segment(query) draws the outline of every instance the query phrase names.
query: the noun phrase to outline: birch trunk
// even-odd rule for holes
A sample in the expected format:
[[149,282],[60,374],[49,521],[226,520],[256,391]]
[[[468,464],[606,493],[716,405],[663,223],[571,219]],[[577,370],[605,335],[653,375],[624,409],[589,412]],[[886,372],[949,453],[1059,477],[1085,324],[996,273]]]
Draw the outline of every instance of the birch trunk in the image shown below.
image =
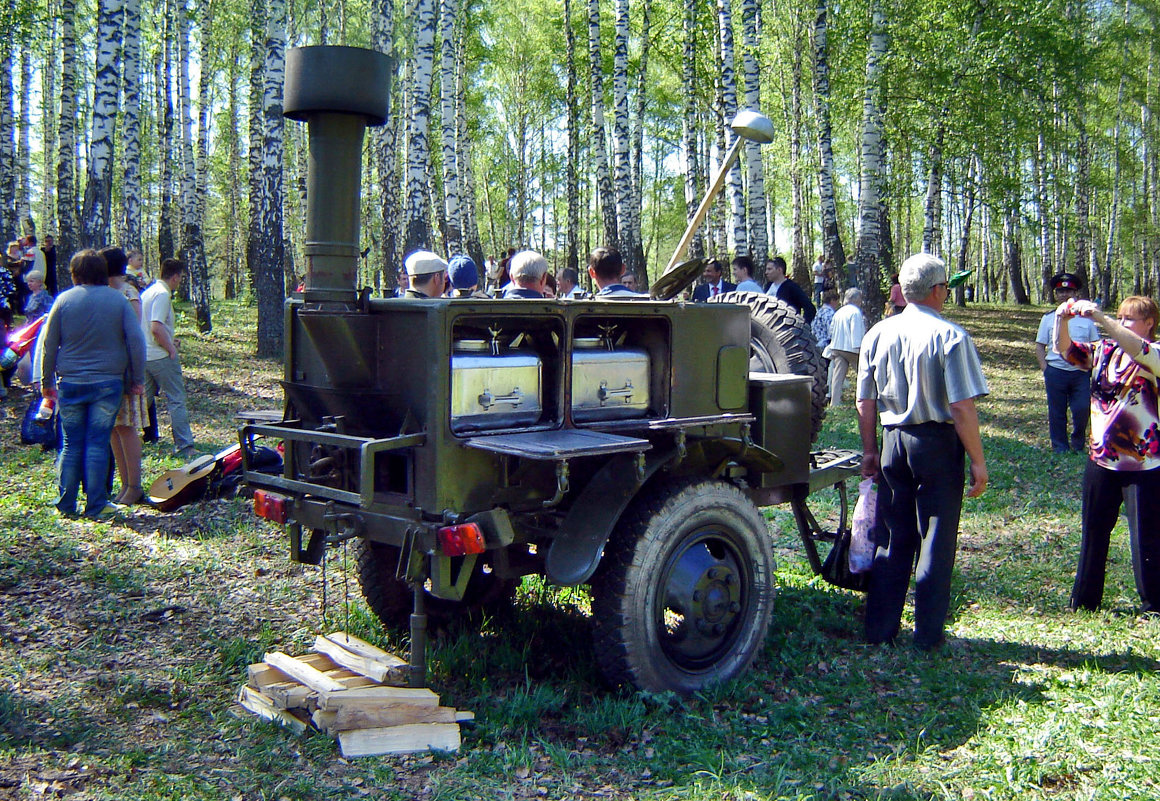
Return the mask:
[[1045,302],[1052,298],[1050,279],[1054,272],[1053,249],[1050,226],[1045,162],[1047,158],[1045,137],[1041,127],[1037,135],[1032,166],[1038,214],[1038,244],[1041,262],[1040,269],[1041,279],[1040,296]]
[[[18,222],[16,210],[16,158],[13,69],[14,65],[14,43],[11,35],[0,36],[0,238],[5,242],[17,232]],[[15,0],[8,0],[4,4],[3,10],[5,18],[14,19]]]
[[[737,91],[732,21],[731,0],[717,0],[720,53],[720,97],[723,120],[722,124],[727,129],[737,112]],[[730,212],[727,249],[737,254],[749,254],[749,247],[746,228],[745,197],[740,168],[735,166],[727,175],[727,195]],[[725,138],[730,139],[727,133]]]
[[[699,204],[701,192],[701,164],[698,119],[699,101],[697,91],[697,28],[696,23],[697,9],[695,0],[686,0],[684,7],[683,30],[683,79],[682,83],[683,109],[682,134],[685,163],[685,180],[686,222],[693,220]],[[688,250],[687,258],[702,258],[705,252],[704,239],[699,228],[691,240]]]
[[833,179],[834,174],[831,125],[828,38],[828,0],[818,0],[817,4],[814,34],[814,93],[818,132],[819,169],[818,178],[823,251],[840,272],[844,269],[846,258],[838,219]]
[[92,127],[87,178],[81,224],[81,247],[101,248],[109,245],[111,232],[112,170],[114,155],[114,140],[120,78],[116,59],[119,42],[122,34],[123,12],[123,0],[99,0],[98,7],[96,72],[91,123]]
[[254,194],[251,198],[252,234],[256,240],[250,249],[251,257],[250,270],[253,275],[258,308],[257,348],[260,356],[278,357],[282,352],[283,328],[282,308],[285,290],[285,244],[283,236],[283,161],[284,155],[282,106],[282,91],[284,75],[286,0],[267,0],[265,7],[265,20],[260,108],[257,120],[261,131],[258,141],[258,154],[250,159],[257,171]]
[[632,170],[630,156],[630,130],[628,102],[628,74],[629,0],[614,0],[613,103],[614,182],[617,210],[618,247],[624,260],[626,271],[640,274],[639,266],[636,262],[632,208],[633,201]]
[[[765,207],[764,169],[761,146],[755,142],[747,141],[744,147],[744,156],[748,189],[747,208],[750,254],[756,265],[764,265],[769,249],[769,237]],[[741,8],[743,36],[743,65],[745,81],[745,104],[748,109],[761,111],[759,47],[759,16],[757,0],[742,0]]]
[[413,19],[414,51],[412,62],[412,92],[409,109],[407,137],[407,170],[404,194],[406,198],[405,217],[405,253],[431,248],[430,211],[428,187],[429,183],[430,163],[428,142],[430,113],[430,98],[434,59],[435,18],[436,12],[435,0],[417,0]]
[[238,179],[241,174],[240,119],[238,107],[238,88],[240,60],[240,44],[237,37],[232,37],[230,43],[227,62],[228,76],[227,105],[227,129],[225,133],[229,176],[227,201],[226,242],[224,294],[226,300],[234,300],[241,291],[239,241],[243,238],[239,226],[241,211],[240,183]]
[[802,130],[803,125],[801,89],[802,85],[802,43],[805,36],[797,34],[795,21],[795,33],[793,37],[791,70],[790,175],[792,210],[792,276],[799,285],[812,288],[812,275],[809,264],[813,259],[807,259],[804,244],[804,221],[803,202],[804,190],[801,166]]
[[67,262],[78,244],[78,226],[75,175],[77,146],[76,109],[76,68],[77,44],[75,32],[76,0],[61,0],[61,70],[56,178],[57,212],[57,284],[61,290],[71,285]]
[[16,206],[19,233],[35,233],[36,227],[31,212],[31,154],[29,146],[31,128],[32,82],[32,51],[22,26],[20,41],[21,58],[20,109],[17,127],[17,143],[18,171],[16,185]]
[[883,264],[882,217],[883,139],[882,89],[884,62],[888,47],[887,21],[883,12],[881,0],[873,0],[871,11],[871,28],[867,60],[861,143],[862,168],[859,185],[859,224],[858,251],[856,259],[857,285],[865,292],[866,300],[863,307],[871,325],[880,318],[884,300],[881,285],[881,276]]
[[[456,101],[455,105],[457,162],[460,167],[462,180],[461,184],[464,200],[462,208],[464,247],[479,269],[483,269],[486,257],[481,243],[475,207],[475,187],[473,163],[472,144],[467,129],[466,101],[467,65],[465,36],[461,35],[457,37],[456,70]],[[487,277],[480,274],[480,287],[484,286]]]
[[600,37],[600,13],[599,0],[589,0],[589,58],[592,111],[592,148],[595,166],[595,176],[601,216],[603,221],[605,244],[610,247],[615,247],[619,241],[615,195],[610,178],[606,141],[604,111],[604,92],[601,42]]
[[121,162],[123,166],[121,190],[121,207],[122,211],[120,241],[126,250],[142,249],[140,209],[140,145],[141,141],[140,118],[140,86],[141,82],[140,41],[140,0],[125,0],[124,11],[123,62],[123,99],[122,106],[123,122]]
[[648,76],[648,67],[651,45],[651,18],[652,4],[651,0],[644,0],[642,7],[642,22],[640,55],[637,78],[635,123],[633,136],[632,153],[633,174],[632,185],[633,190],[632,211],[634,220],[635,262],[640,268],[637,274],[639,291],[647,290],[650,282],[648,271],[647,249],[643,239],[643,186],[644,134],[647,98]]
[[41,71],[41,85],[42,97],[48,99],[42,103],[41,151],[42,187],[40,219],[45,232],[59,231],[55,209],[54,148],[56,141],[56,110],[57,94],[56,83],[58,71],[57,59],[59,11],[55,0],[48,0],[46,7],[48,18],[46,24],[46,49],[44,67]]
[[565,268],[579,271],[578,239],[580,208],[578,169],[579,157],[579,110],[576,96],[577,82],[575,33],[573,28],[571,0],[564,0],[564,23],[566,44],[566,129],[568,138],[565,171],[567,218],[565,237]]
[[1090,142],[1083,119],[1084,111],[1082,106],[1076,116],[1078,130],[1076,154],[1075,199],[1075,223],[1076,229],[1074,255],[1075,273],[1088,276],[1087,284],[1090,292],[1095,293],[1101,284],[1100,277],[1092,257],[1092,250],[1090,220],[1091,174],[1091,151]]
[[174,140],[173,132],[174,120],[172,77],[173,73],[172,44],[174,33],[174,22],[170,0],[158,0],[162,8],[163,42],[156,67],[157,114],[160,119],[158,152],[159,166],[160,208],[158,226],[159,260],[174,256],[178,250],[174,230],[173,154]]
[[[397,287],[397,265],[401,263],[397,253],[398,245],[399,198],[396,165],[396,148],[398,128],[397,114],[393,112],[400,105],[392,90],[389,94],[390,105],[387,124],[373,128],[372,137],[375,164],[378,176],[380,217],[379,222],[381,227],[379,254],[384,286],[392,290]],[[391,73],[391,89],[397,90],[397,55],[393,48],[394,26],[393,0],[373,0],[371,11],[372,35],[372,48],[394,57]]]
[[445,222],[444,229],[444,243],[448,257],[463,250],[463,231],[459,164],[458,163],[457,132],[458,121],[456,111],[458,92],[456,62],[459,0],[441,0],[440,29],[441,62],[440,67],[441,112],[443,201]]
[[[178,0],[177,11],[179,57],[178,72],[178,83],[181,133],[180,146],[182,168],[181,187],[181,207],[182,219],[180,252],[189,276],[189,293],[194,305],[195,317],[199,331],[204,333],[212,330],[210,305],[211,289],[200,219],[199,159],[195,157],[189,71],[190,53],[190,35],[189,18],[184,0]],[[206,87],[210,78],[208,65],[203,50],[201,84]],[[203,14],[207,4],[202,4]],[[203,15],[203,26],[207,23]]]

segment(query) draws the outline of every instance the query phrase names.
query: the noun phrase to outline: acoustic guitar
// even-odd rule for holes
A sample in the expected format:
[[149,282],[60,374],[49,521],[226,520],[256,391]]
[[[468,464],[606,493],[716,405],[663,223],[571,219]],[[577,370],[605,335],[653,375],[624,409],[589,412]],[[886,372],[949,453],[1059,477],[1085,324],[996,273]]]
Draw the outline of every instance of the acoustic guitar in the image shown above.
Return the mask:
[[158,510],[168,512],[198,500],[205,494],[214,472],[226,457],[239,450],[241,446],[236,444],[215,455],[202,455],[183,466],[166,472],[152,483],[147,494],[150,502]]

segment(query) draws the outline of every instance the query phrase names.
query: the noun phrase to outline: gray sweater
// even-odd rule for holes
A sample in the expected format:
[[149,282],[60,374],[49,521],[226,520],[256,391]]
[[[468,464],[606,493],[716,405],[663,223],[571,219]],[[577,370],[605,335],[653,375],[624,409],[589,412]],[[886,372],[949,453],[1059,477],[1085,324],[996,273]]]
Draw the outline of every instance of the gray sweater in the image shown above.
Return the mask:
[[87,384],[128,378],[131,384],[144,384],[144,339],[134,311],[124,296],[118,291],[107,286],[79,285],[64,292],[56,298],[41,333],[42,347],[41,378],[48,386],[55,386],[58,379],[69,383]]

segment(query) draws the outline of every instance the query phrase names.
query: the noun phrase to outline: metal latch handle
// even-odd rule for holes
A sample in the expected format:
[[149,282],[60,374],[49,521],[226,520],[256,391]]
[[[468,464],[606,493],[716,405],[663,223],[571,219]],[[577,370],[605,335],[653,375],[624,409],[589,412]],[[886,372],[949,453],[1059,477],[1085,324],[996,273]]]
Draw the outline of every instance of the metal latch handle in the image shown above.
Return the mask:
[[619,389],[608,389],[607,382],[602,382],[598,392],[598,398],[603,405],[608,399],[616,397],[624,397],[627,403],[635,391],[631,380],[627,380],[623,388]]
[[478,403],[486,410],[493,405],[504,403],[517,407],[523,402],[524,395],[518,387],[515,387],[509,395],[494,396],[488,389],[478,396]]

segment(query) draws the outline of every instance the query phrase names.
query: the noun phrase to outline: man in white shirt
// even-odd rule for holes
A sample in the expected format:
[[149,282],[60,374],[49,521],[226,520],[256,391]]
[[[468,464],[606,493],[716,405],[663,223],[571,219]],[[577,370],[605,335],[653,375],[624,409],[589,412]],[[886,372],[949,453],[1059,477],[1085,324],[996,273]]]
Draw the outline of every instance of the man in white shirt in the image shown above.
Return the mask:
[[[1044,379],[1047,398],[1049,433],[1053,453],[1086,452],[1086,437],[1090,407],[1090,373],[1068,362],[1053,349],[1057,307],[1068,299],[1075,298],[1082,287],[1082,281],[1075,273],[1063,272],[1052,277],[1051,284],[1055,298],[1054,308],[1042,317],[1036,339],[1036,357]],[[1068,319],[1068,329],[1072,342],[1094,342],[1100,338],[1098,330],[1090,318],[1076,316]],[[1072,432],[1069,443],[1067,428],[1067,413],[1070,408],[1072,417]]]
[[184,383],[178,355],[179,342],[174,335],[174,314],[172,304],[172,293],[177,290],[185,276],[185,266],[180,260],[169,258],[162,263],[160,277],[141,294],[142,317],[141,323],[146,345],[146,397],[151,398],[160,390],[166,399],[171,422],[175,454],[187,460],[196,455],[195,443],[189,420]]
[[865,324],[861,306],[863,295],[858,288],[848,288],[844,296],[845,304],[834,312],[830,327],[830,339],[823,351],[823,356],[829,360],[828,377],[830,404],[831,408],[840,406],[847,373],[852,368],[857,371],[859,351],[865,332]]

